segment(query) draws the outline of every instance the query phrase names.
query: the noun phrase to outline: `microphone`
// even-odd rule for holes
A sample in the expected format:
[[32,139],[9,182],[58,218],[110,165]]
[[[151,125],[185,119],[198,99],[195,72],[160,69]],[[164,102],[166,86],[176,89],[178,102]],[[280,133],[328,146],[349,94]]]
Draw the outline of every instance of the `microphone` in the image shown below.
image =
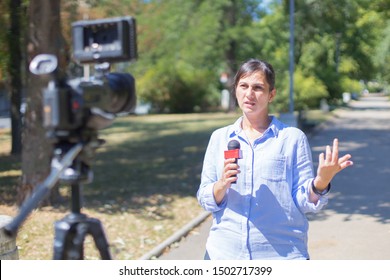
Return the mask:
[[[236,140],[231,140],[228,144],[228,150],[224,152],[225,159],[234,158],[235,158],[234,164],[235,163],[237,163],[237,160],[241,158],[242,158],[242,153],[240,149],[240,143]],[[232,184],[236,183],[237,182],[232,182]],[[238,175],[234,175],[235,178]]]

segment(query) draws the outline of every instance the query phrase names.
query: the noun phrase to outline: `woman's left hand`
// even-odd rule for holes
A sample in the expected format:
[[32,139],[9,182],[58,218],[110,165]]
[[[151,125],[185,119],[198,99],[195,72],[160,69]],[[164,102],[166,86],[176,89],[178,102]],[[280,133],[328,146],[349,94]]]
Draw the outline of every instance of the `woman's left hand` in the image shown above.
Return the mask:
[[320,191],[325,190],[335,175],[342,170],[349,166],[353,165],[353,162],[350,160],[352,156],[349,154],[344,155],[343,157],[339,158],[338,139],[334,139],[333,144],[333,149],[328,145],[326,148],[326,153],[321,153],[319,156],[319,165],[317,171],[317,176],[314,182],[316,188]]

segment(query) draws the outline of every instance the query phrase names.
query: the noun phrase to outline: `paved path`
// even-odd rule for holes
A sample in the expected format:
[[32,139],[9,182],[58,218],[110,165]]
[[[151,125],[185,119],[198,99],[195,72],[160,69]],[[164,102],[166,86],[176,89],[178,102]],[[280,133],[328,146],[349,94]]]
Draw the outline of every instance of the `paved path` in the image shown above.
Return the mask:
[[0,117],[0,129],[10,128],[10,118],[2,117]]
[[[370,95],[359,100],[351,102],[349,108],[337,109],[335,118],[318,128],[309,138],[313,153],[313,158],[316,165],[318,158],[318,154],[323,151],[325,146],[332,143],[333,138],[339,138],[341,154],[352,153],[354,165],[340,173],[334,178],[330,201],[325,210],[316,215],[310,215],[309,248],[311,259],[316,260],[336,259],[355,260],[390,259],[390,103],[389,98],[375,95]],[[211,222],[209,218],[194,230],[175,247],[158,258],[168,260],[178,259],[190,260],[203,259],[206,241]]]

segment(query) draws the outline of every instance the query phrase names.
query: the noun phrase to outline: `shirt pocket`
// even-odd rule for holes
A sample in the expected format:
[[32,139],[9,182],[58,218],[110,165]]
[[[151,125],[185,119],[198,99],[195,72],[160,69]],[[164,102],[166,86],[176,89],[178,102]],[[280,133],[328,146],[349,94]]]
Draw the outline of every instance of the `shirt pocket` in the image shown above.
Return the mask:
[[279,156],[267,156],[259,158],[258,163],[259,176],[263,179],[267,180],[268,181],[276,182],[285,181],[286,179],[286,157],[281,155],[277,155]]

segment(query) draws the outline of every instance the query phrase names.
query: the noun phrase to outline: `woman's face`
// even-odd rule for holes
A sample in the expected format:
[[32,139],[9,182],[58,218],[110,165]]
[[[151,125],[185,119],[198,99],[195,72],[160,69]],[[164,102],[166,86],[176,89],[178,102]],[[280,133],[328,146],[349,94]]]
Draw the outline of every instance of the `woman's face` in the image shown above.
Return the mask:
[[271,90],[264,73],[260,71],[249,74],[240,78],[236,88],[236,96],[238,104],[242,111],[246,114],[268,114],[268,105],[274,98],[276,93],[275,89]]

